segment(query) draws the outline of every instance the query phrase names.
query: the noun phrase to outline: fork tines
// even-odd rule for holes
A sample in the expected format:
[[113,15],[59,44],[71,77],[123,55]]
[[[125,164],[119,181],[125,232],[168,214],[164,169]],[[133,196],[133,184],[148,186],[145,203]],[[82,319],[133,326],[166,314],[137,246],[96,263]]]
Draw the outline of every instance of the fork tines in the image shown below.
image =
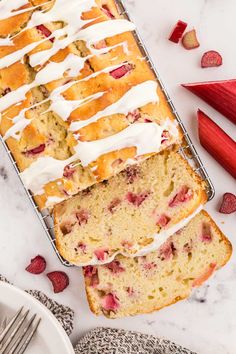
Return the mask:
[[6,326],[0,334],[0,354],[23,354],[27,348],[37,330],[38,327],[41,320],[40,318],[36,319],[37,315],[35,314],[28,319],[29,310],[25,310],[24,307],[21,307],[9,322]]

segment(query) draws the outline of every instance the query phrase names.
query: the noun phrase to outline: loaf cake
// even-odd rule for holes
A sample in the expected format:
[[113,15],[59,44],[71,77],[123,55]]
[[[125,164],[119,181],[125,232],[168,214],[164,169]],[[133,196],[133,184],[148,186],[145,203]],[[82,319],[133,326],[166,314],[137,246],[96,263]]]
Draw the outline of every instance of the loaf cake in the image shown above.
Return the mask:
[[49,208],[97,182],[107,179],[130,165],[148,157],[171,145],[180,143],[181,134],[169,105],[146,60],[142,56],[132,32],[135,28],[134,24],[120,16],[113,0],[57,0],[1,0],[0,5],[0,111],[2,118],[0,124],[0,132],[12,153],[22,174],[20,174],[25,185],[32,193],[40,209]]
[[68,200],[55,206],[54,211],[56,242],[57,248],[62,256],[71,263],[78,265],[108,263],[118,252],[128,256],[132,256],[150,252],[153,248],[157,248],[158,244],[177,230],[208,200],[204,189],[205,185],[200,178],[177,152],[166,149],[137,165],[130,166],[126,170],[104,182],[98,183]]
[[106,265],[84,267],[84,274],[88,299],[91,310],[97,315],[103,314],[110,318],[115,318],[152,312],[174,303],[188,297],[191,293],[192,289],[199,286],[209,278],[213,272],[226,264],[230,257],[232,252],[231,244],[206,212],[202,211],[190,221],[188,225],[180,231],[172,236],[157,250],[143,257],[127,258],[121,255],[117,256],[114,261]]

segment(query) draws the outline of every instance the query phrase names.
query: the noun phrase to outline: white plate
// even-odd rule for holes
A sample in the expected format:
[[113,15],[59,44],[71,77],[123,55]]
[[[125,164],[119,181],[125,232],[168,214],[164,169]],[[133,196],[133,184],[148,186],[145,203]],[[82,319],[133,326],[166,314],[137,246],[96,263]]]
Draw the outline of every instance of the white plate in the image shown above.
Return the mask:
[[43,354],[41,353],[50,354],[74,354],[73,348],[68,336],[57,320],[46,307],[33,297],[25,292],[6,283],[0,281],[0,321],[2,321],[5,316],[12,316],[22,305],[30,309],[31,313],[37,313],[42,319],[36,335],[32,341],[26,352],[28,354]]

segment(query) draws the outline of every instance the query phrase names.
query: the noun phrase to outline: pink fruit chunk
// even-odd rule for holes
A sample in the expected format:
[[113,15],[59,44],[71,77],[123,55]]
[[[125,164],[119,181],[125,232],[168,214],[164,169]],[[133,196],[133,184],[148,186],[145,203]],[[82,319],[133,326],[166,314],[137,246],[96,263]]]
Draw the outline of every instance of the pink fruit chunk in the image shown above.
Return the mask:
[[109,212],[110,212],[112,215],[120,204],[121,204],[121,200],[119,198],[115,198],[110,204],[108,207]]
[[115,260],[110,263],[104,266],[107,268],[114,274],[120,273],[125,271],[125,269],[123,268],[118,260]]
[[111,71],[110,74],[114,79],[119,79],[123,77],[129,73],[130,73],[133,68],[133,65],[129,63],[127,63],[118,68]]
[[189,84],[183,84],[182,86],[188,90],[202,99],[226,117],[236,124],[236,79],[231,80],[217,81],[205,82],[201,82]]
[[165,130],[164,130],[162,134],[162,138],[161,143],[162,144],[166,143],[170,138],[171,136],[169,131]]
[[149,262],[151,263],[144,263],[143,266],[144,269],[150,271],[148,270],[152,270],[156,268],[157,266],[158,265],[153,262]]
[[138,207],[146,200],[150,193],[148,192],[144,192],[139,194],[135,194],[131,192],[128,192],[126,196],[127,201],[137,207]]
[[160,227],[165,227],[170,221],[171,220],[170,217],[166,216],[168,215],[162,214],[159,219],[157,223],[157,225],[162,226]]
[[161,259],[162,260],[168,260],[173,256],[175,249],[173,243],[174,242],[170,242],[168,241],[166,242],[160,247],[159,252]]
[[127,118],[130,123],[134,123],[140,119],[141,118],[141,114],[139,110],[137,109],[133,111],[128,113]]
[[187,27],[187,23],[183,22],[184,21],[179,20],[173,29],[169,37],[169,40],[175,43],[179,43],[179,42],[183,35]]
[[220,207],[219,212],[225,214],[230,214],[236,212],[236,196],[234,194],[230,193],[225,193],[223,196],[223,198],[222,203]]
[[192,199],[193,195],[192,190],[187,187],[188,186],[183,186],[182,188],[169,203],[169,205],[171,208],[174,207],[179,206],[179,205]]
[[44,272],[46,268],[46,260],[41,256],[39,255],[32,259],[31,258],[31,263],[27,266],[25,270],[30,273],[36,275],[40,274]]
[[209,224],[205,223],[203,223],[202,228],[201,241],[207,244],[211,243],[212,242],[212,238],[211,227]]
[[46,146],[45,144],[42,144],[37,147],[30,150],[28,150],[24,153],[29,156],[32,155],[36,155],[43,152],[45,150]]
[[236,142],[228,135],[212,120],[203,112],[199,110],[198,113],[198,121],[199,137],[201,145],[214,157],[216,161],[235,178],[236,178]]
[[104,310],[109,311],[117,311],[120,306],[119,301],[119,299],[114,294],[110,293],[106,295],[105,295],[102,300],[102,306]]
[[63,177],[67,178],[71,178],[74,174],[76,170],[75,168],[69,165],[68,165],[64,168]]
[[112,13],[109,7],[107,7],[109,6],[105,4],[102,6],[102,10],[110,19],[114,19],[115,17]]
[[217,67],[222,65],[223,64],[223,60],[222,57],[219,52],[211,50],[203,54],[201,61],[201,66],[202,68]]
[[133,296],[135,292],[133,288],[131,287],[127,287],[127,289],[126,290],[129,296]]
[[192,31],[186,32],[182,39],[182,43],[185,49],[190,50],[197,48],[201,45],[200,44],[197,38],[196,30],[194,28]]
[[88,278],[90,278],[90,286],[95,287],[99,284],[98,271],[96,267],[92,266],[87,266],[83,268],[84,276]]
[[[42,24],[43,25],[39,25],[35,27],[46,37],[50,37],[52,33],[51,32],[47,27]],[[55,39],[56,38],[50,38],[49,40],[53,43]]]
[[86,245],[83,243],[82,242],[78,243],[78,247],[77,245],[78,249],[79,249],[84,253],[86,253],[86,249],[87,249]]
[[125,173],[127,177],[127,183],[129,184],[133,184],[135,180],[137,180],[140,174],[140,170],[138,166],[129,166],[125,171]]
[[80,226],[83,225],[87,224],[89,218],[89,214],[88,211],[84,210],[79,210],[81,211],[76,212],[76,217]]
[[51,282],[53,287],[54,293],[59,293],[63,291],[68,287],[69,283],[69,279],[68,275],[64,272],[60,271],[55,271],[47,274],[47,276]]
[[107,259],[108,255],[108,249],[102,248],[100,249],[98,249],[94,251],[95,254],[98,260],[103,261],[105,261]]

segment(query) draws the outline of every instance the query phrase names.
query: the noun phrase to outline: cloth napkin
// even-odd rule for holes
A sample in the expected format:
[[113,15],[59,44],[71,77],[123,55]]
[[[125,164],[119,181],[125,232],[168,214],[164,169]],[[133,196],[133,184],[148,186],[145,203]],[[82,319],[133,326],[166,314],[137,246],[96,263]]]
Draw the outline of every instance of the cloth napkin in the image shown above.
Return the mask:
[[[166,339],[160,339],[150,335],[142,334],[137,332],[111,328],[97,328],[87,333],[82,339],[80,339],[75,347],[75,354],[197,354]],[[61,324],[68,336],[72,333],[73,327],[74,313],[72,309],[66,306],[60,304],[49,298],[42,292],[35,290],[26,291],[33,296],[49,309]],[[0,275],[0,281],[8,282],[7,279]]]

